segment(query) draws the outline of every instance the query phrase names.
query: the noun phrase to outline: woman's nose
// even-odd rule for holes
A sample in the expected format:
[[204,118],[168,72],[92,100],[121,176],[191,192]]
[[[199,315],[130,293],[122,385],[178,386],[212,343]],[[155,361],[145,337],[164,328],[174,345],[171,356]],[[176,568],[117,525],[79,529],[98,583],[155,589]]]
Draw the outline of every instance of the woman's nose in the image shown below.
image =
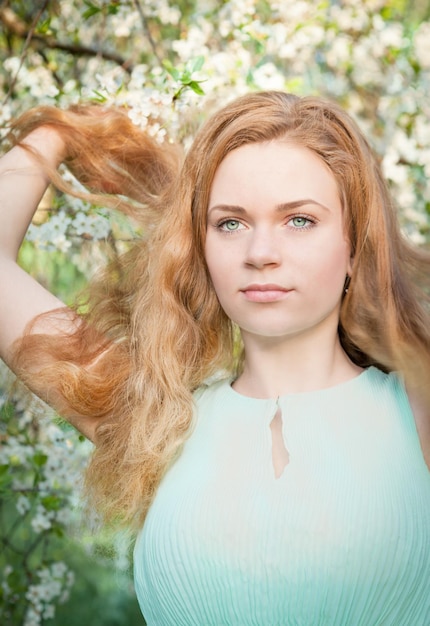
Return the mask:
[[279,265],[281,262],[281,252],[280,243],[276,235],[272,230],[266,229],[255,229],[251,234],[247,244],[245,263],[256,267],[263,267],[269,265]]

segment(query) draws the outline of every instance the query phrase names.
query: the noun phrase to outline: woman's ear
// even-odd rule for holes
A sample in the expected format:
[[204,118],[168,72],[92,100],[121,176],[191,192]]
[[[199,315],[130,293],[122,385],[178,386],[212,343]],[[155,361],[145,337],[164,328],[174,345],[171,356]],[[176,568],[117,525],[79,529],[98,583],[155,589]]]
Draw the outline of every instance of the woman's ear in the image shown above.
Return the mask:
[[348,292],[350,282],[351,278],[349,274],[347,274],[345,279],[344,286],[344,294],[347,294]]

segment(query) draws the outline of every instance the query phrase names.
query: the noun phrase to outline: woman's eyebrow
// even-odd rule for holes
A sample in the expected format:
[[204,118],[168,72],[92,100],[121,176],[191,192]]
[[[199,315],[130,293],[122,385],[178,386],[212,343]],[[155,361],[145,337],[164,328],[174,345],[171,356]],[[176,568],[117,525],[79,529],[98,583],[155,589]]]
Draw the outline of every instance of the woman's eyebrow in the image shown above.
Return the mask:
[[[291,210],[293,210],[305,205],[317,205],[325,210],[329,210],[329,208],[320,202],[310,198],[306,198],[287,202],[276,205],[275,210],[278,212],[285,212]],[[212,211],[229,212],[233,212],[237,214],[246,214],[246,210],[242,207],[237,205],[222,204],[218,204],[213,206],[208,209],[208,216]]]
[[227,212],[232,212],[240,214],[245,214],[246,211],[243,207],[236,205],[220,204],[212,206],[208,210],[208,215],[213,211]]
[[276,206],[276,211],[281,212],[290,210],[298,208],[305,205],[310,205],[312,204],[320,207],[327,211],[330,209],[320,202],[311,198],[301,199],[280,204]]

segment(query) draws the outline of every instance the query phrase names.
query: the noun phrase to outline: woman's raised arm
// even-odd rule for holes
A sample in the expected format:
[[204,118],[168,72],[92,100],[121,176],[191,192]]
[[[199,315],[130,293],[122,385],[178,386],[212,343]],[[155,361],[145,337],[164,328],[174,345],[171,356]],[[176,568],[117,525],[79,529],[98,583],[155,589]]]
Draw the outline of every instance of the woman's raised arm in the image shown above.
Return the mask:
[[[63,303],[19,267],[16,261],[19,249],[28,227],[49,182],[44,166],[31,152],[18,144],[0,159],[0,352],[0,356],[13,370],[13,343],[21,338],[28,324],[38,315],[64,306]],[[23,142],[42,157],[51,168],[56,168],[62,161],[65,156],[65,145],[59,133],[49,126],[43,126],[31,132]],[[87,417],[67,415],[67,411],[54,389],[43,389],[38,386],[36,372],[41,363],[35,363],[35,372],[34,381],[30,371],[27,381],[30,387],[40,396],[62,412],[84,435],[92,439],[94,434],[94,420]],[[37,331],[53,335],[70,331],[71,318],[64,314],[64,323],[59,315],[55,315],[55,323],[46,318],[37,323]]]

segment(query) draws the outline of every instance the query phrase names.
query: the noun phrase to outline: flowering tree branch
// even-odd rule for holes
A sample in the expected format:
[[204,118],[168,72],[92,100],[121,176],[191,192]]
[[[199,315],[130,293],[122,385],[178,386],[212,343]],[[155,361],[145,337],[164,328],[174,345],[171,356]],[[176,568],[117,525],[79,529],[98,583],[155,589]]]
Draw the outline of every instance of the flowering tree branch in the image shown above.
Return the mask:
[[143,30],[150,44],[153,53],[155,57],[160,65],[162,64],[162,59],[158,53],[157,46],[153,37],[146,18],[141,5],[140,0],[133,0],[133,3],[139,15],[142,25]]
[[38,12],[30,27],[9,7],[0,8],[0,21],[9,34],[25,40],[24,52],[32,44],[38,49],[39,47],[60,50],[74,55],[94,57],[99,57],[105,60],[113,62],[122,67],[126,72],[130,73],[133,68],[131,61],[125,58],[119,54],[96,46],[90,46],[68,42],[61,41],[52,36],[35,32],[38,20],[45,9],[49,0],[46,0],[41,8]]

